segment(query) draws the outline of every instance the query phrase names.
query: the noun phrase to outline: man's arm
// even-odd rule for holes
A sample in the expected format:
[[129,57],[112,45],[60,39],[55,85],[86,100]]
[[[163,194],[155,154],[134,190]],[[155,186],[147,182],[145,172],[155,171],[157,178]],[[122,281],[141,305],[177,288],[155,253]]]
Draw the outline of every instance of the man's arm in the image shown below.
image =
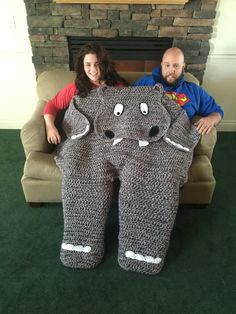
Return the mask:
[[212,96],[208,94],[208,92],[201,87],[199,85],[198,89],[199,93],[199,103],[200,105],[198,114],[202,116],[195,124],[199,133],[203,135],[205,134],[209,134],[213,128],[215,126],[220,122],[224,114],[223,109],[217,104],[215,100]]

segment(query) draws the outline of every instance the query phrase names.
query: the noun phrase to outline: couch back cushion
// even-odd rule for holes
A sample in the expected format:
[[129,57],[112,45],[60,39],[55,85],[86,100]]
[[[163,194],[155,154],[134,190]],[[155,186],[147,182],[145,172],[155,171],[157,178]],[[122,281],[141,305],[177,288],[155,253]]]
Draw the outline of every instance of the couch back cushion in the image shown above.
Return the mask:
[[[59,70],[49,70],[51,71],[46,71],[40,74],[37,80],[37,92],[39,99],[46,101],[50,99],[62,88],[75,79],[75,71]],[[150,72],[123,72],[119,73],[119,74],[131,84],[136,80],[142,76],[150,74]],[[198,80],[190,73],[185,73],[185,77],[187,81],[196,82],[194,83],[199,84]]]
[[37,92],[39,99],[43,99],[41,100],[47,101],[53,97],[57,92],[69,83],[72,82],[75,78],[75,72],[73,71],[59,70],[49,70],[51,71],[46,71],[42,73],[38,76],[37,83]]

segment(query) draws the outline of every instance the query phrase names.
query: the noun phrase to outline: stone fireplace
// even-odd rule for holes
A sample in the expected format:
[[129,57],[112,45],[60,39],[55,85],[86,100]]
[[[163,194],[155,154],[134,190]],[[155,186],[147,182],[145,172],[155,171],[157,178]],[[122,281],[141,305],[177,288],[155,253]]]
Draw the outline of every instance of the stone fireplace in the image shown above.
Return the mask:
[[98,42],[102,44],[108,50],[111,57],[114,62],[115,62],[116,68],[119,72],[129,71],[140,72],[150,72],[155,66],[159,65],[161,60],[162,56],[166,49],[172,47],[173,39],[164,37],[165,38],[141,37],[120,37],[110,38],[98,37],[100,38],[92,37],[86,37],[68,36],[69,60],[70,70],[74,69],[75,62],[77,53],[81,46],[82,46],[89,41],[92,42]]
[[[172,39],[172,45],[180,48],[184,51],[187,71],[192,73],[202,81],[210,48],[209,43],[213,29],[217,0],[190,0],[185,4],[82,4],[60,4],[56,3],[52,0],[24,0],[27,12],[27,18],[29,34],[33,55],[32,60],[37,74],[45,70],[52,69],[70,69],[68,38],[74,36],[84,38],[101,40],[106,39],[114,40],[119,39],[128,41],[132,38],[136,39],[140,38],[157,40],[167,38]],[[157,53],[158,63],[161,58]]]

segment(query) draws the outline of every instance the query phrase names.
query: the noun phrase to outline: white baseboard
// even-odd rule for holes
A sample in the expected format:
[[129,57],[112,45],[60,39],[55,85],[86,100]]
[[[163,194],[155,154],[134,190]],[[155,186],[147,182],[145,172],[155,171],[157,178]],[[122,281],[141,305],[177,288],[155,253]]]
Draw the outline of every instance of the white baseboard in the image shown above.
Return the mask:
[[236,121],[234,120],[226,120],[222,119],[224,120],[217,126],[217,130],[219,131],[232,132],[236,132]]
[[26,122],[25,118],[19,119],[21,118],[16,118],[14,119],[0,119],[0,129],[21,129],[22,127]]

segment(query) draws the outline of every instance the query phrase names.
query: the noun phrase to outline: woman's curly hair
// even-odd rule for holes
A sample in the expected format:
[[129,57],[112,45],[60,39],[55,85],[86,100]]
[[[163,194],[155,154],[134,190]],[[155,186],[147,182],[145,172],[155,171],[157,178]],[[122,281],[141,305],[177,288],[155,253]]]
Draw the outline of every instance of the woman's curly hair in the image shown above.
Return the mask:
[[92,43],[88,43],[81,47],[78,53],[76,61],[75,68],[76,76],[75,83],[77,90],[78,95],[82,97],[86,97],[93,87],[93,85],[89,79],[84,71],[84,59],[85,55],[90,54],[96,54],[98,60],[101,73],[100,81],[105,81],[106,85],[111,86],[115,86],[118,82],[122,82],[125,86],[127,83],[116,71],[114,62],[111,59],[106,49],[97,42]]

